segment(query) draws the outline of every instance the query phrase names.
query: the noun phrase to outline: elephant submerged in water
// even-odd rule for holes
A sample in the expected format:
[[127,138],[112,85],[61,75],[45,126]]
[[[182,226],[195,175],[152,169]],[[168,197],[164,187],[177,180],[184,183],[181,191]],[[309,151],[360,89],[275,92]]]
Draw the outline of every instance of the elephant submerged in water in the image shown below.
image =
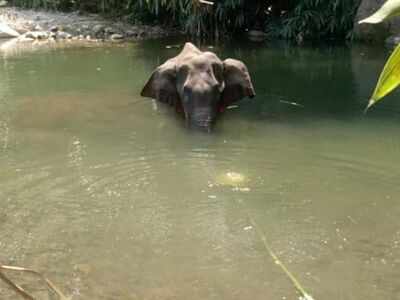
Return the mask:
[[168,60],[163,64],[156,68],[141,92],[141,96],[157,99],[158,101],[163,102],[175,107],[177,112],[183,112],[188,126],[209,130],[214,123],[219,113],[224,111],[224,109],[233,103],[245,97],[254,97],[255,93],[248,70],[245,64],[241,61],[228,58],[222,62],[213,52],[202,52],[197,47],[190,43],[186,43],[181,52],[176,56]]

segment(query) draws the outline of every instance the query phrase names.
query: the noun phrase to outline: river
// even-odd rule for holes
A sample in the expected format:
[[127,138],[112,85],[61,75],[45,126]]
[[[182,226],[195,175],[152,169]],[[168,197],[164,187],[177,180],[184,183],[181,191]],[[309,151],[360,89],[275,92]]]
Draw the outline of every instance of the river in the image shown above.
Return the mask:
[[[219,119],[212,134],[185,129],[183,120],[171,110],[139,95],[141,89],[155,67],[180,50],[169,45],[183,44],[181,40],[159,40],[100,47],[60,47],[0,54],[0,258],[2,263],[39,269],[72,299],[298,299],[299,295],[292,283],[270,256],[263,243],[263,239],[314,299],[400,299],[400,192],[399,179],[400,135],[399,94],[395,93],[363,115],[363,111],[388,52],[363,46],[313,46],[293,47],[284,43],[258,44],[234,43],[218,46],[202,45],[225,58],[229,56],[243,60],[249,68],[257,94],[254,99],[242,101]],[[23,275],[14,278],[33,294],[46,300],[47,294],[44,284]],[[0,283],[0,299],[16,299],[16,295],[4,283]],[[233,173],[241,182],[229,180]]]

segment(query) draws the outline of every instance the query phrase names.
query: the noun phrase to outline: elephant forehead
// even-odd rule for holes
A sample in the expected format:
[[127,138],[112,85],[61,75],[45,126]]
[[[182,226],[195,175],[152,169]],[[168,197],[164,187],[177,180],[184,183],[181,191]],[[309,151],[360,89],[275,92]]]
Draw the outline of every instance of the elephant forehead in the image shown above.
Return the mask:
[[198,69],[198,68],[202,69],[207,68],[213,66],[220,66],[222,69],[222,63],[220,59],[213,53],[209,52],[205,52],[196,55],[192,55],[183,57],[179,62],[180,67],[181,66],[187,66],[193,69]]

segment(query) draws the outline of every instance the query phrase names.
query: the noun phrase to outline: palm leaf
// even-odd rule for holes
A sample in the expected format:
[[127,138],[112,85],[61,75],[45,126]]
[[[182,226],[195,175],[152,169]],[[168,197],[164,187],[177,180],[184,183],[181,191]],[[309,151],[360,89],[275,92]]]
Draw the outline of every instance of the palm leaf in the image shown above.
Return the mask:
[[400,83],[400,43],[393,52],[386,63],[382,71],[375,89],[373,94],[366,109],[366,110],[380,100],[386,95],[396,88]]

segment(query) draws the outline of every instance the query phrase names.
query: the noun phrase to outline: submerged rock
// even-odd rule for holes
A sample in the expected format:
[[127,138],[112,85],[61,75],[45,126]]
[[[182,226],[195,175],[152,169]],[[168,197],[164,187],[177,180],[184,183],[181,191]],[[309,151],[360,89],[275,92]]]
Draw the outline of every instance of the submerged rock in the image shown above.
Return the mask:
[[54,33],[59,31],[59,27],[57,26],[53,26],[51,27],[50,27],[49,31]]

